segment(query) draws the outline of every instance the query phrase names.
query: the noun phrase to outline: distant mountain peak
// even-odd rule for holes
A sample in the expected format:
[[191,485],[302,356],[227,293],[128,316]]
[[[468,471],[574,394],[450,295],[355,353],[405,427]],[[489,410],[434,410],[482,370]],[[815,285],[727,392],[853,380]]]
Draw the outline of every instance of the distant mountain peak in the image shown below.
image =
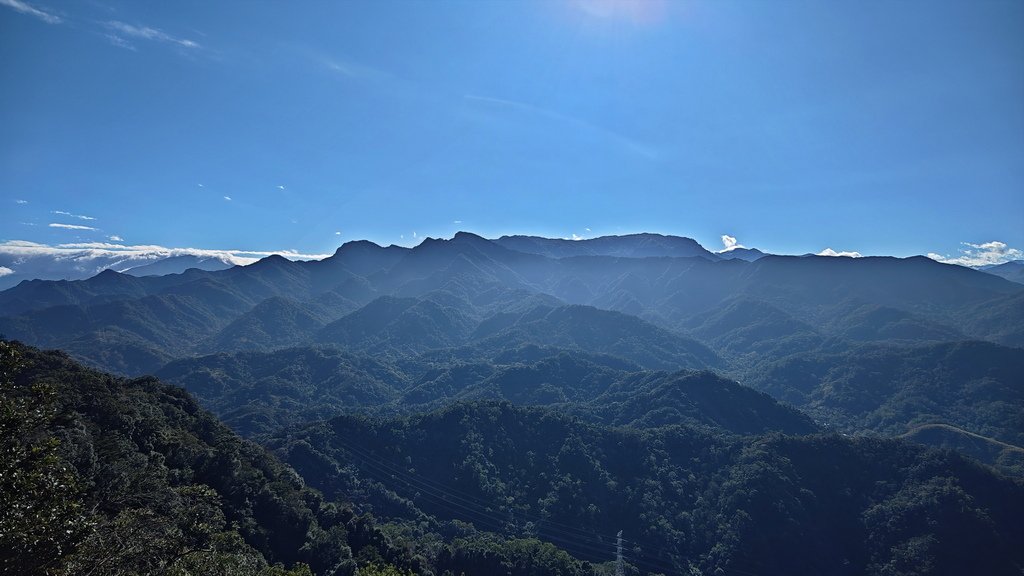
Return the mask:
[[159,276],[182,273],[189,269],[197,269],[209,271],[216,271],[229,268],[237,264],[231,258],[218,256],[203,256],[186,254],[164,258],[150,263],[132,267],[121,271],[122,273],[137,277],[152,276]]
[[338,256],[348,252],[360,250],[380,249],[383,247],[369,240],[353,240],[344,243],[335,251],[334,256]]
[[580,256],[603,256],[640,258],[651,257],[700,257],[713,261],[721,259],[716,255],[707,250],[692,238],[651,233],[633,233],[635,234],[604,236],[582,239],[563,239],[521,235],[503,236],[492,241],[498,245],[512,250],[557,258]]
[[490,243],[490,241],[483,237],[473,233],[465,231],[459,231],[454,235],[453,240],[465,241],[480,242],[485,242]]
[[250,269],[257,269],[275,267],[297,266],[299,264],[279,254],[272,254],[244,267]]

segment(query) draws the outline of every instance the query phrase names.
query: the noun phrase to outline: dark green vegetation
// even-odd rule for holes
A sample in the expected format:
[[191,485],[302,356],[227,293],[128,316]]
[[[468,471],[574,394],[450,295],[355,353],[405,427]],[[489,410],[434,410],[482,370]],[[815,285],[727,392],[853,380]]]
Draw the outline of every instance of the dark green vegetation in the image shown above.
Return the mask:
[[21,350],[31,366],[4,392],[15,467],[31,474],[4,478],[4,497],[33,492],[21,486],[48,486],[53,496],[35,503],[35,525],[14,514],[3,536],[61,545],[54,574],[97,560],[98,549],[137,538],[157,551],[141,565],[137,548],[121,548],[105,566],[124,564],[128,570],[188,574],[216,565],[221,573],[286,570],[349,574],[358,566],[386,574],[609,574],[614,532],[623,529],[634,574],[896,574],[1019,573],[1024,442],[1024,286],[991,274],[914,258],[778,257],[751,251],[712,255],[690,239],[645,234],[577,242],[527,237],[482,238],[462,232],[450,241],[428,239],[412,250],[351,241],[323,262],[293,262],[274,256],[245,267],[141,278],[109,272],[78,282],[25,282],[0,294],[0,334],[63,351],[86,364],[129,376],[151,373],[182,391],[147,377],[126,381],[81,368],[65,356]]
[[763,394],[708,372],[675,372],[644,371],[613,358],[532,346],[508,351],[490,360],[470,361],[420,357],[415,360],[387,361],[326,348],[292,348],[264,354],[252,353],[222,354],[173,362],[157,373],[162,379],[185,387],[234,428],[246,435],[263,435],[285,425],[326,418],[345,413],[395,414],[434,408],[451,402],[484,399],[508,399],[518,404],[555,406],[595,422],[643,427],[671,424],[704,426],[731,433],[747,434],[777,431],[800,434],[817,430],[809,418]]
[[1014,573],[1024,559],[1018,545],[1024,533],[1016,518],[1024,509],[1024,486],[949,452],[930,451],[898,441],[820,436],[731,439],[680,426],[641,430],[597,426],[541,408],[518,408],[506,403],[459,404],[436,412],[385,422],[345,416],[276,437],[267,444],[327,495],[346,495],[371,505],[377,514],[432,522],[439,518],[458,519],[505,533],[535,535],[586,559],[605,558],[618,528],[629,536],[629,558],[644,571],[756,574],[889,574],[916,568],[935,573]]
[[[4,508],[0,509],[0,549],[9,574],[98,574],[282,574],[287,573],[350,574],[359,566],[375,565],[359,574],[609,574],[614,531],[624,530],[629,569],[640,573],[769,574],[1019,573],[1024,564],[1024,529],[1017,520],[1024,511],[1024,484],[951,452],[931,450],[898,440],[844,438],[834,435],[740,437],[705,426],[612,427],[583,420],[546,407],[519,407],[500,401],[461,403],[427,413],[381,420],[344,416],[273,435],[266,443],[283,461],[233,434],[180,390],[151,378],[121,379],[81,367],[63,355],[2,342],[3,450],[18,457],[0,464]],[[648,379],[702,378],[697,374]]]
[[[446,545],[441,534],[425,532],[415,524],[382,524],[340,500],[327,500],[263,448],[239,438],[181,390],[150,378],[124,379],[84,368],[60,353],[39,351],[13,343],[0,342],[0,467],[0,571],[5,574],[205,574],[253,575],[318,574],[351,574],[361,565],[386,563],[422,574],[441,573],[437,566],[470,573],[484,544],[519,562],[536,562],[538,574],[552,573],[546,562],[567,566],[579,574],[594,574],[594,569],[543,543],[482,535],[469,526],[435,523],[436,528],[459,537]],[[539,551],[547,556],[523,559],[521,553]],[[402,573],[379,568],[376,574]]]

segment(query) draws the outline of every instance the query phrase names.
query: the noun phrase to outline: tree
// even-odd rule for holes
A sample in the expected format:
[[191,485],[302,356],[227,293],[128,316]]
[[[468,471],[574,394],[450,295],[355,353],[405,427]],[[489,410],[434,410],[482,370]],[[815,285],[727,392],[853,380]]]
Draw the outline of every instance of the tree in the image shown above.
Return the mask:
[[54,572],[88,525],[82,512],[81,498],[76,471],[58,453],[59,441],[49,434],[56,414],[55,390],[51,385],[41,382],[27,383],[18,381],[17,376],[22,368],[22,356],[19,349],[10,342],[0,341],[0,572],[7,574],[49,574]]

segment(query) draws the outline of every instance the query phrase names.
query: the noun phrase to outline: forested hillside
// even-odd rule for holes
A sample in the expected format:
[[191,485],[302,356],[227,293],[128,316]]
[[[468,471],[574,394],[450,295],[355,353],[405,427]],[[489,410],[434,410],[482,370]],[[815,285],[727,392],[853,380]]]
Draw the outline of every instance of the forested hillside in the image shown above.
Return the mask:
[[824,573],[843,574],[961,573],[1016,574],[1024,567],[1019,519],[1024,510],[1024,484],[951,452],[931,450],[902,441],[821,435],[734,435],[702,424],[623,428],[589,421],[546,407],[518,407],[503,401],[460,403],[435,411],[382,420],[350,415],[281,432],[266,443],[283,461],[235,435],[180,390],[151,378],[123,379],[84,368],[63,355],[3,341],[2,418],[4,453],[13,456],[0,463],[0,548],[5,569],[12,574],[142,573],[301,574],[373,574],[386,564],[418,574],[610,575],[615,532],[623,530],[629,573],[760,574]]
[[253,573],[371,574],[378,568],[432,575],[612,574],[616,533],[623,531],[630,574],[900,574],[1019,573],[1024,564],[1016,543],[1024,539],[1016,519],[1024,510],[1024,351],[1020,337],[1024,286],[993,275],[919,258],[725,257],[697,250],[689,239],[641,235],[584,243],[524,237],[489,240],[462,232],[450,240],[427,239],[413,249],[352,242],[322,261],[294,262],[274,255],[247,266],[140,277],[108,272],[76,282],[25,282],[0,294],[0,332],[57,353],[6,342],[5,441],[17,458],[6,470],[4,540],[19,559],[52,557],[22,573],[74,574],[93,564],[99,573]]
[[440,565],[460,573],[480,565],[480,555],[535,566],[535,574],[550,573],[555,565],[579,574],[593,574],[595,569],[535,540],[508,541],[464,527],[440,523],[435,528],[460,537],[447,543],[439,534],[424,534],[413,525],[380,523],[350,507],[345,496],[327,499],[263,448],[239,438],[182,390],[151,378],[125,379],[84,368],[60,353],[39,351],[5,341],[0,343],[0,440],[5,458],[0,461],[0,566],[5,574],[31,575],[202,574],[354,574],[358,567],[389,563],[420,574],[441,574]]
[[1016,517],[1024,510],[1024,486],[950,452],[930,451],[898,440],[854,439],[835,436],[778,436],[738,439],[679,425],[644,430],[598,426],[542,408],[519,408],[507,403],[468,403],[398,420],[375,421],[345,416],[276,437],[267,444],[327,495],[346,494],[385,517],[461,520],[507,534],[536,535],[588,560],[600,559],[621,529],[627,535],[629,560],[644,571],[672,573],[839,574],[904,574],[916,567],[930,567],[929,572],[954,574],[976,570],[993,574],[1013,574],[1022,566]]

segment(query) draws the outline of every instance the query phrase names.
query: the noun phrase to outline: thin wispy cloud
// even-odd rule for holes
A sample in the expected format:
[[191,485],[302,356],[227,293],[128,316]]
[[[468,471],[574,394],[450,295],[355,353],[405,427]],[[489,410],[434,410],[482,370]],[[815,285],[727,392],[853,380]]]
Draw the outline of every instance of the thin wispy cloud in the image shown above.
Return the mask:
[[123,241],[123,238],[117,235],[112,235],[108,237],[109,240],[113,242],[119,242]]
[[80,215],[58,210],[55,210],[51,213],[55,214],[67,216],[76,218],[84,220],[96,220],[96,218],[89,216],[84,215]]
[[854,251],[837,251],[829,247],[816,254],[818,256],[836,257],[840,257],[861,258],[862,254],[858,252]]
[[18,199],[14,200],[15,203],[21,205],[27,204],[30,202],[29,201],[22,199]]
[[999,241],[991,241],[979,244],[963,242],[958,256],[943,255],[935,253],[926,254],[930,258],[940,262],[970,267],[978,267],[1002,264],[1011,261],[1024,259],[1024,250],[1009,247],[1006,243]]
[[113,37],[128,45],[122,47],[132,47],[125,38],[130,38],[146,40],[170,44],[189,49],[197,49],[201,47],[197,42],[189,39],[174,36],[158,29],[146,26],[138,26],[115,20],[106,22],[105,26],[114,32]]
[[588,132],[640,156],[653,160],[657,159],[659,155],[653,147],[632,139],[628,137],[582,119],[544,108],[516,101],[471,94],[467,94],[462,97],[470,101],[502,107],[530,114],[563,124],[567,124]]
[[109,43],[117,47],[133,51],[137,51],[137,47],[122,37],[112,33],[107,33],[103,35]]
[[94,231],[98,229],[93,227],[88,226],[71,224],[59,223],[51,223],[47,226],[54,228],[72,230]]
[[61,17],[41,9],[21,0],[0,0],[0,6],[5,6],[23,14],[29,15],[37,18],[49,24],[59,24],[63,21]]
[[223,196],[223,199],[226,201],[232,201],[232,198],[229,196]]

